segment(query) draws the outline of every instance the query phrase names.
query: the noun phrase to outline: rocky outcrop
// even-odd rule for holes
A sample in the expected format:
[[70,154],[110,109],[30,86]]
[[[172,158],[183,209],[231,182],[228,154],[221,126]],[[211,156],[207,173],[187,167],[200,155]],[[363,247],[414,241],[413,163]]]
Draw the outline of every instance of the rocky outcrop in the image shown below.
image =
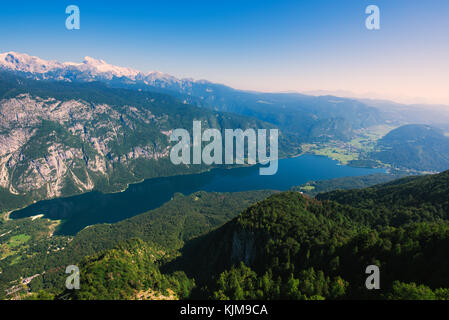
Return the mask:
[[[0,187],[16,194],[38,192],[41,198],[51,198],[64,195],[67,188],[72,187],[71,192],[84,192],[94,189],[100,176],[107,180],[113,175],[117,164],[127,167],[132,171],[132,162],[138,159],[155,160],[169,156],[168,137],[162,129],[158,129],[158,120],[148,109],[137,106],[113,106],[106,104],[93,104],[78,100],[61,101],[53,98],[42,98],[26,94],[21,94],[13,98],[0,100]],[[148,139],[139,139],[139,130],[155,130],[160,132],[157,145]]]

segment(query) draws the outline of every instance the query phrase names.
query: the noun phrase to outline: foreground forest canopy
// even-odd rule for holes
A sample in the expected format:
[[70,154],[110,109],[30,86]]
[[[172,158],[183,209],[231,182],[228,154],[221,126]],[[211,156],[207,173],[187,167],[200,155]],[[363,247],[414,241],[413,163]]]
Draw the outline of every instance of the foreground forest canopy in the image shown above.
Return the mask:
[[[60,221],[36,217],[14,220],[0,221],[0,285],[0,298],[16,298],[27,291],[35,292],[44,289],[54,292],[64,291],[66,274],[64,272],[67,265],[77,265],[86,256],[91,256],[113,248],[119,243],[136,237],[163,247],[167,256],[174,256],[186,241],[208,232],[222,225],[238,215],[244,209],[258,201],[267,198],[274,191],[251,191],[231,193],[213,193],[199,192],[186,196],[178,193],[174,195],[173,199],[161,207],[143,214],[112,224],[102,224],[91,226],[81,231],[75,236],[60,236],[52,234]],[[26,281],[33,277],[31,282]]]
[[[266,199],[251,205],[231,221],[208,232],[194,232],[199,236],[187,236],[182,242],[157,241],[157,237],[148,236],[152,231],[150,227],[144,233],[134,234],[129,227],[124,241],[113,248],[84,258],[80,264],[81,274],[80,290],[68,291],[48,289],[26,296],[30,298],[110,299],[194,299],[198,298],[221,299],[449,299],[449,170],[440,174],[405,178],[359,190],[343,190],[320,194],[315,199],[295,191],[264,195]],[[367,265],[377,265],[380,269],[380,290],[367,290],[365,285]],[[140,220],[142,231],[148,221],[148,215],[147,220]],[[200,193],[200,197],[209,197],[208,193]],[[182,232],[182,227],[169,232]],[[125,229],[115,228],[116,233]]]

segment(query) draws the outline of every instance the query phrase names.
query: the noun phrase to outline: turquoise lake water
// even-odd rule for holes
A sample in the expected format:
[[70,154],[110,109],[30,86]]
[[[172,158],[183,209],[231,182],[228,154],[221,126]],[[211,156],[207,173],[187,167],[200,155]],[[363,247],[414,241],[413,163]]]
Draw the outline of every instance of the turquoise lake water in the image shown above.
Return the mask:
[[114,223],[158,207],[170,200],[175,193],[182,193],[186,195],[199,191],[230,192],[270,189],[283,191],[311,180],[325,180],[340,177],[365,175],[385,171],[381,169],[375,169],[361,168],[339,165],[337,161],[325,157],[312,155],[305,155],[298,157],[279,160],[279,168],[277,174],[270,176],[260,176],[258,166],[229,169],[216,169],[200,174],[186,175],[149,179],[139,183],[130,185],[128,189],[120,193],[108,194],[97,192],[91,192],[71,197],[41,201],[21,210],[11,213],[11,219],[28,217],[39,214],[51,219],[62,219],[63,221],[57,233],[67,235],[73,235],[87,226],[100,223]]

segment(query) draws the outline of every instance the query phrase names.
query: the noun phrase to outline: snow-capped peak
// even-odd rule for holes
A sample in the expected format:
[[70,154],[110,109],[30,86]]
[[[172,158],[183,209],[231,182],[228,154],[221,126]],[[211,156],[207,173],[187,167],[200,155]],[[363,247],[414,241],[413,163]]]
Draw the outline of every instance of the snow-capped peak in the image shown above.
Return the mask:
[[0,66],[4,68],[16,71],[35,73],[44,73],[52,70],[56,68],[61,68],[62,64],[56,61],[49,61],[41,59],[37,57],[10,51],[12,52],[0,53]]
[[173,82],[179,80],[172,76],[156,71],[152,71],[147,73],[143,73],[137,70],[130,68],[117,66],[109,64],[103,60],[97,59],[87,56],[84,59],[81,63],[69,62],[48,61],[37,57],[15,52],[0,53],[0,68],[21,72],[30,73],[45,77],[48,72],[53,71],[61,71],[62,73],[67,69],[75,69],[81,72],[87,72],[92,78],[100,77],[110,79],[114,76],[117,77],[125,77],[135,81],[137,77],[144,80],[151,82],[157,80]]
[[85,56],[83,62],[84,64],[97,65],[106,65],[107,63],[103,60],[93,58],[89,56]]
[[134,80],[135,78],[140,72],[136,70],[129,68],[116,66],[109,64],[103,60],[97,59],[87,56],[86,56],[82,64],[90,70],[100,74],[108,74],[113,75],[117,77],[126,77],[130,78]]

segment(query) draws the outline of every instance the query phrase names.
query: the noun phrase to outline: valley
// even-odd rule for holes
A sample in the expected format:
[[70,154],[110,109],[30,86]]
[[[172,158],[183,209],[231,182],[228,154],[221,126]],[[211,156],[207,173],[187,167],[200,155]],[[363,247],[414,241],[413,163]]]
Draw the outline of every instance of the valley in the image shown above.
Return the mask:
[[[377,149],[377,142],[390,131],[396,128],[395,126],[381,125],[360,129],[355,132],[355,137],[347,141],[331,141],[318,144],[305,144],[300,146],[304,152],[325,156],[338,161],[342,164],[346,165],[351,164],[356,164],[358,159],[359,161],[364,159],[369,160],[369,154]],[[389,165],[380,162],[376,163],[374,162],[369,166],[376,167],[389,167]]]

